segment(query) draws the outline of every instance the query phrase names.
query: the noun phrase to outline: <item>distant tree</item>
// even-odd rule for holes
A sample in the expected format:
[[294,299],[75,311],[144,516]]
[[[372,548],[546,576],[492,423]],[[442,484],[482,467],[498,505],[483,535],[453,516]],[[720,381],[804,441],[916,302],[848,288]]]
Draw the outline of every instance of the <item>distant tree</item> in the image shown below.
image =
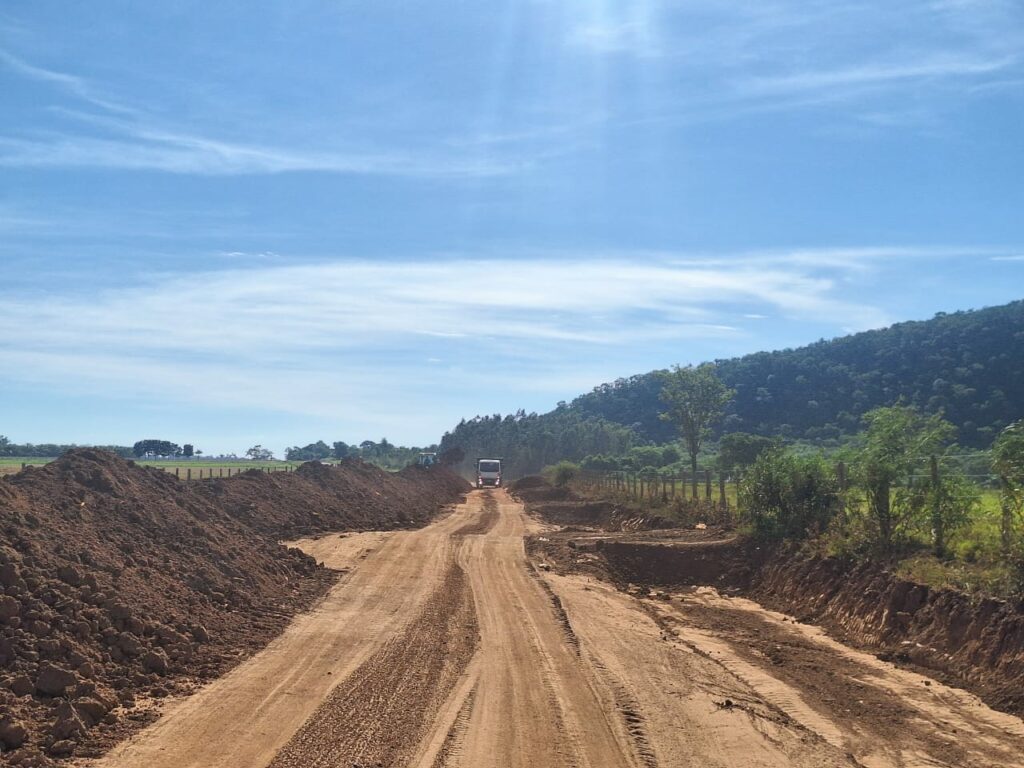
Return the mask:
[[0,456],[7,456],[14,455],[12,451],[12,444],[10,440],[6,436],[0,435]]
[[302,447],[297,446],[286,449],[285,458],[290,461],[317,461],[328,458],[332,455],[332,448],[321,440]]
[[753,465],[761,454],[770,449],[779,447],[779,439],[740,432],[734,432],[722,436],[719,445],[719,451],[717,462],[721,470],[728,472],[738,469],[744,469]]
[[682,367],[677,365],[662,375],[660,399],[668,408],[660,417],[677,425],[689,453],[692,472],[692,494],[697,497],[697,473],[698,457],[703,442],[710,433],[710,428],[722,415],[725,407],[735,393],[718,378],[714,364]]
[[1001,543],[1004,554],[1009,554],[1013,541],[1014,519],[1024,513],[1024,418],[1005,428],[994,442],[992,452],[992,465],[1000,480],[1001,492]]
[[189,458],[193,457],[195,453],[194,446],[191,444],[184,444],[182,447],[182,454],[185,458]]
[[263,448],[263,446],[258,444],[249,449],[245,452],[246,457],[252,460],[265,461],[273,460],[274,457],[272,452],[268,449]]
[[142,457],[148,454],[159,456],[180,456],[182,453],[182,448],[171,441],[151,439],[136,441],[132,449],[133,454],[137,457]]
[[464,461],[466,456],[465,451],[461,448],[456,446],[448,449],[440,453],[438,459],[441,464],[449,467],[457,465]]
[[344,442],[338,441],[333,443],[332,450],[333,457],[337,459],[343,459],[349,456],[350,448],[348,444]]

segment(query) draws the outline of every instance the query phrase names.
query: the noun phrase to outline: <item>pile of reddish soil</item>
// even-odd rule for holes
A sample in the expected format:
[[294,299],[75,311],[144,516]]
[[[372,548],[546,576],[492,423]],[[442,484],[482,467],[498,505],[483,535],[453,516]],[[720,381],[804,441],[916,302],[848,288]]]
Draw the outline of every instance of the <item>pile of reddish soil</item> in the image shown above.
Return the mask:
[[631,542],[604,542],[599,550],[607,563],[609,572],[617,583],[631,583],[643,585],[712,586],[721,589],[741,590],[750,587],[766,554],[736,538],[699,542],[681,542],[670,545],[655,545]]
[[280,546],[277,538],[318,531],[422,524],[444,504],[455,501],[468,486],[443,470],[413,470],[394,475],[355,462],[339,468],[310,466],[282,475],[251,474],[205,483],[183,483],[162,470],[140,467],[99,450],[77,450],[42,468],[30,469],[0,481],[0,765],[45,766],[54,758],[93,755],[152,717],[149,701],[188,690],[199,682],[216,677],[276,636],[294,614],[308,608],[336,578],[302,553]]
[[508,487],[510,492],[524,503],[531,503],[551,501],[566,501],[580,498],[568,487],[554,487],[538,476],[530,476],[516,481]]
[[303,464],[293,473],[262,473],[254,470],[229,479],[212,480],[197,485],[199,492],[232,516],[259,531],[284,539],[293,539],[323,531],[342,530],[384,530],[423,525],[433,517],[440,507],[459,498],[469,487],[465,481],[443,468],[412,466],[393,474],[357,460],[347,460],[338,465],[325,465],[315,462]]

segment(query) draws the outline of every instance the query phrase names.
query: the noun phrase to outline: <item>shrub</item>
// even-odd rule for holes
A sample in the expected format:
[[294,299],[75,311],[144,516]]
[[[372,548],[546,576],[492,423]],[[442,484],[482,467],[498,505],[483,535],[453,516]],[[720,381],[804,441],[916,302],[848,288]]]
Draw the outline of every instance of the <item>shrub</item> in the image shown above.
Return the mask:
[[740,506],[753,525],[757,535],[771,539],[803,539],[824,531],[838,508],[838,485],[831,471],[820,457],[800,456],[782,449],[770,449],[759,456],[740,485]]
[[547,468],[544,473],[555,486],[560,487],[565,487],[579,474],[579,465],[568,461],[562,461]]

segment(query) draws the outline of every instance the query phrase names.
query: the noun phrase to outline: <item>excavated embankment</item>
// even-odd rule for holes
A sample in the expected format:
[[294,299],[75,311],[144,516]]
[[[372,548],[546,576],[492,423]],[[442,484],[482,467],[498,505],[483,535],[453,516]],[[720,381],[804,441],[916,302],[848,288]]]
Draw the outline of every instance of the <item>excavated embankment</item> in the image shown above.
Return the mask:
[[[678,531],[665,532],[665,541],[656,541],[657,532],[600,539],[582,556],[575,552],[580,543],[571,529],[564,537],[546,536],[544,543],[530,542],[531,550],[543,549],[547,559],[590,571],[601,570],[617,583],[670,587],[712,586],[752,597],[765,606],[821,626],[846,643],[875,652],[879,657],[917,667],[947,682],[975,692],[996,709],[1024,714],[1024,603],[973,598],[963,593],[932,588],[898,578],[878,563],[853,563],[833,558],[811,557],[786,548],[769,549],[725,532],[703,531],[707,540],[678,541]],[[529,509],[558,526],[600,526],[600,518],[586,513],[573,518],[564,501],[547,502],[543,488],[533,483],[526,492],[538,500],[528,504]],[[615,526],[603,530],[621,531]]]
[[151,701],[182,692],[218,675],[270,641],[295,614],[309,607],[334,581],[336,576],[302,553],[279,545],[278,540],[328,530],[387,529],[425,524],[444,504],[456,501],[469,486],[443,469],[410,469],[394,475],[355,461],[336,467],[304,465],[295,472],[270,475],[253,472],[225,480],[185,483],[158,469],[143,468],[101,451],[77,450],[42,468],[31,469],[0,481],[0,765],[45,766],[54,758],[93,755],[153,717]]
[[1024,713],[1024,604],[987,599],[978,600],[960,592],[933,588],[898,578],[877,565],[845,563],[833,558],[806,558],[780,551],[767,561],[758,574],[751,593],[761,604],[822,626],[848,643],[879,651],[880,656],[930,670],[945,680],[976,692],[994,708],[1018,714]]

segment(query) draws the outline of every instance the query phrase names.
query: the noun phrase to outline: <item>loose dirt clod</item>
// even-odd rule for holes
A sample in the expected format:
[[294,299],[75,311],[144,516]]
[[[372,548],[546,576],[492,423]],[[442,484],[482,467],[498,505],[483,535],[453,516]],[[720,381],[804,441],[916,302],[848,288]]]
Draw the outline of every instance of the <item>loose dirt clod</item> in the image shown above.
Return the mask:
[[395,475],[355,461],[336,467],[304,465],[295,472],[270,475],[254,472],[223,480],[187,484],[161,470],[141,467],[100,450],[74,450],[42,468],[30,469],[0,481],[0,737],[0,764],[45,765],[53,758],[99,754],[109,744],[153,718],[147,702],[190,690],[196,683],[217,676],[274,637],[294,614],[309,607],[337,578],[306,555],[280,545],[277,540],[327,530],[412,527],[426,523],[443,505],[457,500],[468,484],[439,468],[408,470]]

